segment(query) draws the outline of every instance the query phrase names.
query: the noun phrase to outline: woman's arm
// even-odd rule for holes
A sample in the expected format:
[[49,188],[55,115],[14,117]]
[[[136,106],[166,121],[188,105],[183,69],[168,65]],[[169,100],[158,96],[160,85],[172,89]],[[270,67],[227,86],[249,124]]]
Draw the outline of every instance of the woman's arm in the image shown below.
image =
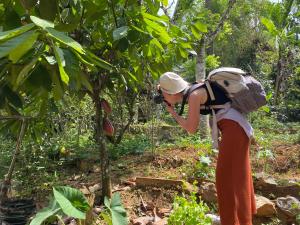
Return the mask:
[[167,109],[180,126],[188,132],[191,133],[195,133],[197,130],[199,123],[200,105],[205,103],[205,102],[207,98],[207,94],[205,90],[204,89],[200,89],[191,93],[189,97],[188,104],[188,115],[186,119],[182,117],[177,114],[172,106],[167,106]]

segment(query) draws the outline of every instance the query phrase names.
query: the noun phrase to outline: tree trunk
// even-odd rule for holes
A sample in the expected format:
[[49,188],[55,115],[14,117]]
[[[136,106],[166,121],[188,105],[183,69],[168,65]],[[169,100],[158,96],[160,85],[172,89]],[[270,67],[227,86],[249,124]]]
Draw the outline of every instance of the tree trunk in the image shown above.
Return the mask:
[[283,59],[282,54],[281,46],[279,46],[279,53],[277,65],[277,74],[275,80],[275,90],[274,97],[275,105],[277,105],[279,100],[280,90],[280,85],[282,78],[282,57]]
[[25,121],[24,117],[21,121],[21,126],[17,141],[15,150],[7,175],[6,175],[2,185],[1,184],[0,197],[0,204],[1,206],[2,202],[6,200],[7,198],[7,193],[10,186],[13,173],[14,170],[17,157],[20,151],[20,148],[22,140],[24,136],[25,130]]
[[96,113],[95,114],[95,137],[96,143],[99,149],[100,154],[101,168],[102,191],[102,201],[106,195],[110,199],[112,194],[111,185],[110,168],[110,164],[108,152],[106,145],[104,134],[102,126],[103,122],[103,116],[102,109],[100,101],[100,80],[97,80],[95,85],[94,88],[93,99]]
[[[197,59],[195,71],[195,77],[197,82],[201,82],[201,81],[205,80],[205,69],[206,65],[205,64],[206,50],[205,37],[203,37],[200,41],[200,48],[197,55]],[[203,138],[207,138],[209,134],[209,116],[207,115],[200,115],[200,137]]]

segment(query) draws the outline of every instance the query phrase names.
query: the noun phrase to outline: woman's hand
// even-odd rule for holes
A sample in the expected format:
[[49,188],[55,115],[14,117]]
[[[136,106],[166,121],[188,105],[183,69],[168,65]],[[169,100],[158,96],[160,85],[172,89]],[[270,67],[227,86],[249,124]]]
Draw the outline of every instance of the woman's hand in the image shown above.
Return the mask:
[[166,104],[166,108],[168,112],[172,115],[176,114],[175,110],[174,109],[174,105],[169,104],[165,103]]

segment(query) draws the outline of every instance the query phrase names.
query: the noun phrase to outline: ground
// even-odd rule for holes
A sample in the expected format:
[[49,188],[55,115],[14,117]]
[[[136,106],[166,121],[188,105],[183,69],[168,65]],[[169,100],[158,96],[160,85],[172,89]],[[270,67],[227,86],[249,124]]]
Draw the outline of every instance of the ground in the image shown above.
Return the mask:
[[[132,219],[146,215],[144,211],[140,209],[142,200],[150,209],[148,213],[153,214],[154,207],[158,211],[171,209],[174,197],[182,192],[181,188],[145,187],[141,188],[130,186],[130,189],[124,188],[136,177],[147,177],[173,179],[183,179],[192,181],[189,176],[191,169],[199,158],[198,153],[202,149],[195,149],[191,147],[173,148],[169,148],[161,149],[156,152],[146,152],[141,155],[124,156],[112,162],[112,181],[114,190],[119,190],[121,194],[122,200],[124,205],[127,210],[129,218]],[[252,166],[254,173],[263,171],[271,173],[274,178],[279,179],[295,179],[300,181],[300,144],[284,144],[279,142],[274,144],[273,149],[273,158],[269,159],[257,159],[257,153],[260,147],[252,144],[251,151]],[[77,163],[77,168],[65,168],[63,172],[67,178],[64,182],[64,184],[79,188],[85,187],[96,187],[96,194],[100,196],[99,186],[100,188],[100,171],[98,162],[94,161],[94,166],[90,167],[92,158]],[[217,153],[212,159],[211,168],[215,167]],[[41,195],[41,208],[45,202],[45,195]],[[96,199],[95,205],[100,205],[100,202]],[[262,167],[267,161],[268,168]],[[215,205],[209,205],[216,211]]]

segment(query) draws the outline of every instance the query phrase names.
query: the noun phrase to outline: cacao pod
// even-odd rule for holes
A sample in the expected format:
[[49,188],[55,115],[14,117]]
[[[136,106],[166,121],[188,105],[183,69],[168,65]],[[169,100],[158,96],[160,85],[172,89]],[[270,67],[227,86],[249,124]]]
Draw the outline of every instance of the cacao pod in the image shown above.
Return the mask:
[[106,100],[102,98],[101,101],[101,106],[106,114],[110,114],[112,111],[112,110],[109,104]]
[[108,136],[113,136],[114,132],[114,128],[111,123],[109,119],[105,118],[103,118],[103,130],[105,135]]

